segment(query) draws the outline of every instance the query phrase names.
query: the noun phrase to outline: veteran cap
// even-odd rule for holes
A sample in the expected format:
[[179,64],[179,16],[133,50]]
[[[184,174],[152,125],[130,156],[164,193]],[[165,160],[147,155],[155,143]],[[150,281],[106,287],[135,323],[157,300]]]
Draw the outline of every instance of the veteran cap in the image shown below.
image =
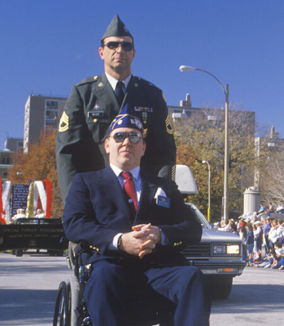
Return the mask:
[[129,114],[120,114],[116,116],[111,123],[109,129],[109,135],[114,129],[118,128],[122,128],[124,127],[137,129],[139,131],[143,134],[143,125],[141,121],[136,117]]
[[126,27],[124,23],[123,23],[117,13],[113,18],[111,22],[108,26],[103,36],[102,35],[102,40],[103,40],[108,37],[113,36],[128,36],[132,38],[133,40],[133,37]]

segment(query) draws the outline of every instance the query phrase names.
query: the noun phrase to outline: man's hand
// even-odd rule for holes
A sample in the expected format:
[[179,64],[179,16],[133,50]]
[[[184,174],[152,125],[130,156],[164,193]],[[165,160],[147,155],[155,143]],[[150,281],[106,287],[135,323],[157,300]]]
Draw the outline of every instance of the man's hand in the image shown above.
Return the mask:
[[125,251],[130,254],[136,255],[141,259],[146,255],[152,253],[156,246],[161,240],[161,234],[160,229],[156,226],[152,226],[150,222],[149,224],[142,224],[131,227],[133,231],[128,233],[124,233],[121,238],[121,244],[120,249]]

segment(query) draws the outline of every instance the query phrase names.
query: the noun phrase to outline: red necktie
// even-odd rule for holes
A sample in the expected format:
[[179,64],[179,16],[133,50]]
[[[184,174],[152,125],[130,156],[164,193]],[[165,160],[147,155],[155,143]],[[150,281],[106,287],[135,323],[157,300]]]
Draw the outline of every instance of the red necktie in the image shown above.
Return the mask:
[[121,174],[122,176],[125,180],[124,185],[124,189],[126,193],[132,200],[135,210],[136,212],[137,210],[137,202],[135,186],[134,182],[130,173],[128,172],[123,171]]

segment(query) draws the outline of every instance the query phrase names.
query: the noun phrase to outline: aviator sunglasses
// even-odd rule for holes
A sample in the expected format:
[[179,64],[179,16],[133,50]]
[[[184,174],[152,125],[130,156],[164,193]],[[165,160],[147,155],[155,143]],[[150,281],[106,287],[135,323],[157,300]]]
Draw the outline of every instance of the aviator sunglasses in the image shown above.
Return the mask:
[[129,51],[133,50],[133,43],[129,42],[123,42],[111,41],[104,44],[104,45],[108,47],[110,49],[117,49],[120,44],[121,46],[124,51]]
[[140,140],[142,137],[139,133],[135,132],[128,132],[130,133],[124,132],[118,132],[112,135],[116,143],[120,143],[124,141],[127,137],[129,139],[132,144],[138,144]]

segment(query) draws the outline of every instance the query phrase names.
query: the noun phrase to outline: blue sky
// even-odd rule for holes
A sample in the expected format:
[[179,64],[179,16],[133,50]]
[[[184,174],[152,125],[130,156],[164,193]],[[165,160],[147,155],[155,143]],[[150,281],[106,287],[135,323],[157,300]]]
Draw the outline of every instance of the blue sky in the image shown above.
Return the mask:
[[134,36],[137,53],[133,66],[133,73],[151,81],[162,89],[169,105],[178,105],[180,99],[184,99],[186,93],[190,93],[193,107],[223,107],[224,95],[215,80],[202,72],[190,72],[182,73],[177,69],[181,64],[190,65],[208,70],[219,78],[223,84],[229,83],[231,108],[255,111],[258,130],[263,131],[273,125],[284,139],[284,63],[284,0],[278,0],[122,0],[118,1],[76,0],[0,0],[0,148],[3,149],[5,137],[23,137],[24,125],[24,105],[30,93],[55,96],[68,96],[73,84],[88,76],[103,73],[103,64],[98,55],[97,49],[102,35],[114,15],[118,13]]

